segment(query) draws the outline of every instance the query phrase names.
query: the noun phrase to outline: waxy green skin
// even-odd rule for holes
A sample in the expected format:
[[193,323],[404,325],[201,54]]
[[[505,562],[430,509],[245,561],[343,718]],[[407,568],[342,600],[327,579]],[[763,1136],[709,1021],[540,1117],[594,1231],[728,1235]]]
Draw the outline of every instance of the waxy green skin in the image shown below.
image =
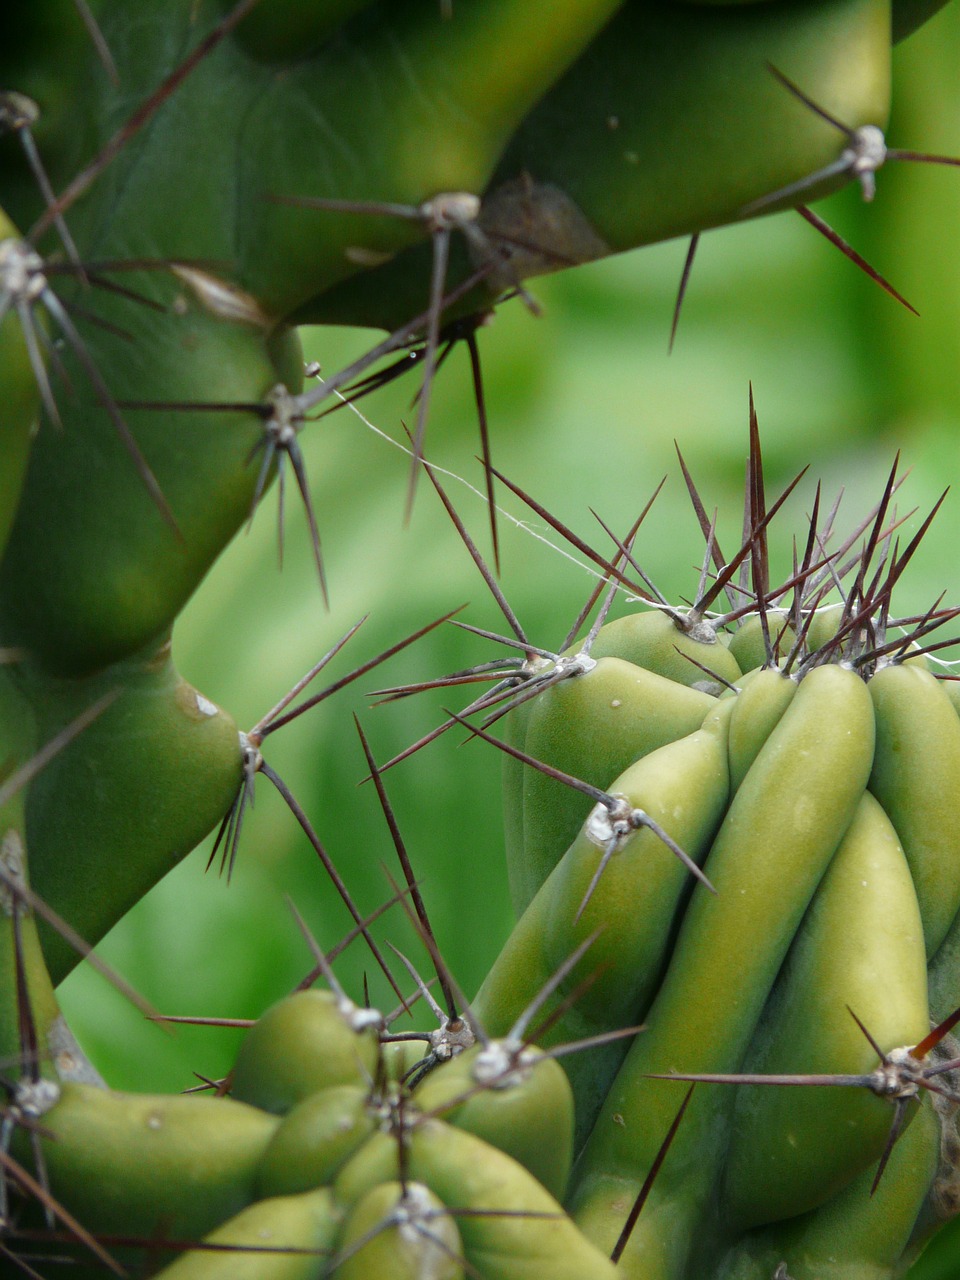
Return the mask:
[[657,609],[630,614],[606,624],[599,632],[590,651],[594,659],[612,655],[677,683],[716,694],[720,692],[724,681],[734,684],[743,672],[710,623],[705,620],[680,625],[665,612]]
[[231,1096],[273,1113],[283,1114],[320,1090],[335,1085],[365,1086],[373,1078],[379,1053],[378,1036],[371,1026],[357,1033],[333,992],[311,989],[286,997],[271,1007],[247,1033],[241,1045],[231,1076]]
[[[690,873],[652,831],[643,828],[629,836],[611,858],[579,920],[575,920],[605,851],[583,832],[577,837],[515,928],[474,1001],[474,1010],[493,1035],[504,1035],[553,974],[583,942],[600,931],[585,956],[541,1008],[541,1020],[557,1009],[589,974],[596,978],[544,1037],[543,1045],[557,1045],[634,1025],[643,1019],[662,975],[691,883]],[[729,799],[726,726],[732,707],[718,702],[701,730],[644,756],[616,779],[611,788],[660,824],[694,861],[703,862]],[[623,1041],[563,1057],[562,1061],[574,1087],[577,1115],[577,1148],[581,1146],[628,1045]]]
[[[606,788],[634,761],[661,746],[697,731],[713,704],[712,696],[625,660],[606,655],[591,670],[563,680],[537,696],[526,715],[526,731],[519,745],[531,757],[596,787]],[[522,766],[522,817],[508,820],[508,830],[520,829],[522,844],[510,841],[507,853],[514,909],[519,917],[573,841],[592,806],[592,800],[570,786],[550,778],[533,767]]]
[[[744,1063],[744,1071],[763,1074],[794,1073],[867,1074],[879,1066],[877,1055],[850,1014],[852,1009],[884,1051],[920,1042],[929,1030],[925,952],[920,914],[908,865],[893,826],[869,791],[862,796],[853,819],[816,892],[772,992]],[[732,1233],[814,1208],[837,1193],[882,1154],[892,1120],[893,1104],[864,1088],[741,1086],[737,1090],[732,1133],[720,1196],[719,1221]]]
[[[168,645],[157,650],[120,663],[94,677],[78,680],[59,679],[26,662],[0,670],[0,680],[10,680],[29,697],[37,720],[37,741],[46,742],[105,694],[116,696],[97,719],[51,761],[31,786],[26,810],[34,888],[91,946],[216,825],[229,806],[241,780],[241,753],[234,719],[187,684],[175,669]],[[54,981],[60,981],[80,959],[70,946],[47,925],[43,928],[44,946]]]
[[328,1086],[317,1090],[287,1111],[273,1135],[259,1166],[256,1185],[258,1198],[296,1194],[330,1183],[342,1165],[374,1130],[376,1122],[369,1089],[359,1085],[346,1084]]
[[91,1231],[147,1238],[163,1233],[175,1239],[196,1240],[254,1200],[257,1166],[278,1123],[276,1118],[234,1100],[207,1097],[121,1094],[86,1085],[64,1084],[59,1103],[43,1116],[43,1151],[53,1195]]
[[333,1251],[341,1216],[327,1188],[296,1195],[260,1201],[244,1209],[206,1237],[206,1244],[221,1246],[218,1250],[190,1250],[158,1274],[158,1280],[318,1280],[326,1274],[327,1260]]
[[[485,1053],[484,1046],[476,1045],[433,1070],[413,1095],[417,1106],[424,1112],[433,1114],[495,1146],[527,1169],[549,1193],[561,1201],[566,1190],[574,1155],[574,1098],[560,1062],[540,1055],[535,1048],[526,1049],[519,1068],[485,1085],[477,1072],[478,1057]],[[503,1047],[509,1053],[512,1047],[508,1044]]]
[[[442,1202],[422,1183],[388,1181],[372,1188],[355,1206],[347,1219],[339,1241],[337,1256],[344,1258],[330,1273],[339,1280],[367,1280],[371,1277],[394,1280],[462,1280],[465,1274],[462,1245],[455,1215],[449,1214]],[[396,1220],[397,1211],[413,1219],[400,1225]]]
[[944,689],[943,683],[917,663],[907,662],[881,668],[868,685],[875,705],[877,732],[876,753],[869,787],[884,807],[898,833],[911,870],[923,920],[928,958],[941,944],[960,905],[960,721]]
[[791,703],[797,689],[796,680],[784,675],[777,668],[762,668],[752,672],[740,682],[729,724],[728,745],[730,764],[731,791],[736,792],[770,734]]
[[[738,1071],[776,974],[809,902],[856,809],[871,769],[874,736],[872,704],[865,685],[850,669],[820,666],[809,673],[735,796],[704,867],[718,892],[715,898],[697,885],[686,913],[667,974],[647,1018],[648,1030],[636,1039],[615,1080],[580,1163],[570,1203],[573,1216],[591,1238],[610,1248],[683,1098],[687,1085],[644,1078],[651,1071]],[[652,1191],[647,1216],[641,1218],[620,1262],[624,1275],[659,1280],[684,1276],[693,1236],[707,1208],[729,1138],[732,1095],[698,1089]]]

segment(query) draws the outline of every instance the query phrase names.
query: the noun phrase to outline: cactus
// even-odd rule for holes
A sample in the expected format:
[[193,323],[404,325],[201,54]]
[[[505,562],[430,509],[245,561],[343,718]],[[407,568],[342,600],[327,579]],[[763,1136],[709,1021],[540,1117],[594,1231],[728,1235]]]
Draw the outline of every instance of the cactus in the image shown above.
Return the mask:
[[[44,0],[0,55],[0,724],[0,1270],[30,1276],[155,1274],[172,1280],[462,1277],[678,1280],[894,1280],[955,1214],[960,1000],[960,699],[939,660],[960,611],[938,596],[901,607],[902,580],[929,549],[939,503],[909,530],[898,512],[899,462],[848,534],[817,486],[784,569],[774,568],[797,477],[769,502],[752,388],[745,497],[735,550],[681,455],[681,472],[705,546],[698,580],[666,593],[654,583],[647,502],[627,532],[584,539],[491,460],[502,444],[481,378],[479,334],[510,296],[537,310],[526,282],[677,237],[688,237],[670,343],[704,232],[793,208],[909,311],[907,299],[807,204],[852,183],[871,202],[886,160],[958,165],[950,156],[886,146],[893,48],[942,6],[929,0],[564,0],[546,9],[516,0],[120,0]],[[314,858],[284,924],[301,978],[284,985],[260,973],[257,1018],[160,1014],[91,950],[203,841],[220,903],[247,873],[267,829],[250,815],[269,782]],[[270,487],[277,489],[279,555],[309,563],[311,668],[284,694],[264,660],[256,723],[195,689],[176,666],[184,614],[213,598],[242,527],[262,524]],[[338,598],[426,503],[442,513],[441,555],[472,559],[508,634],[467,621],[436,571],[442,605],[376,644],[358,622],[329,639]],[[126,1088],[72,1030],[71,983],[94,967],[166,1029],[194,1022],[243,1034],[181,1094],[150,1088],[147,1065]],[[303,446],[324,414],[383,390],[410,367],[421,371],[393,510],[372,513],[354,547],[337,535],[337,502],[365,504],[364,441],[340,445],[335,479],[314,476]],[[556,550],[587,566],[595,585],[571,625],[541,645],[508,602],[507,500],[532,513]],[[381,758],[361,722],[349,771],[369,799],[302,805],[280,744],[314,723],[313,759],[332,777],[355,735],[337,695],[384,665],[400,748]],[[479,424],[488,528],[473,529],[451,496],[437,374],[457,343],[466,346]],[[441,841],[460,932],[487,946],[485,977],[465,982],[390,797],[408,758],[408,784]],[[507,862],[499,901],[466,892],[461,839],[475,812],[471,769],[483,746],[502,769]],[[387,333],[331,369],[304,358],[304,325],[370,326]],[[375,795],[400,871],[373,868]],[[464,729],[450,797],[429,764]],[[285,491],[296,487],[307,535],[285,538]],[[322,917],[341,908],[351,920],[334,946]],[[439,687],[443,715],[408,710]],[[476,812],[487,850],[500,816]],[[224,635],[211,664],[231,662]]]

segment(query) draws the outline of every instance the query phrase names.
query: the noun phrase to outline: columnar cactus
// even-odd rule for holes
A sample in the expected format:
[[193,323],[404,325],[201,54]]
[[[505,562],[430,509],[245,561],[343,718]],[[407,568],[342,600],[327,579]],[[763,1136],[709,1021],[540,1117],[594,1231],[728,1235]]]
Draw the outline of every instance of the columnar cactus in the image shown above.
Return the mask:
[[[768,536],[796,482],[768,505],[753,396],[741,542],[731,557],[685,463],[681,465],[705,546],[700,577],[683,605],[660,594],[640,564],[641,520],[608,551],[579,537],[492,464],[475,334],[531,278],[681,235],[691,238],[673,328],[702,233],[793,206],[859,265],[867,265],[806,203],[854,180],[869,201],[884,160],[958,161],[885,146],[891,48],[941,6],[928,0],[562,1],[546,8],[518,0],[170,0],[160,6],[47,0],[2,56],[0,236],[0,761],[0,1258],[6,1275],[159,1274],[166,1280],[481,1277],[491,1280],[881,1280],[902,1275],[957,1208],[960,984],[960,701],[936,659],[960,611],[939,599],[902,614],[895,596],[937,509],[910,533],[895,511],[897,465],[870,513],[845,537],[817,491],[786,572],[774,577]],[[336,594],[299,440],[317,414],[384,384],[412,365],[424,371],[410,434],[407,512],[435,489],[511,631],[481,664],[380,691],[398,701],[432,687],[472,696],[427,737],[464,727],[502,753],[507,869],[516,920],[478,992],[463,993],[445,957],[389,801],[389,774],[359,730],[369,776],[388,823],[402,873],[375,919],[353,901],[355,866],[333,856],[272,760],[271,735],[450,620],[459,602],[315,692],[354,627],[250,730],[184,680],[174,663],[177,618],[276,479],[281,510],[291,474],[304,506],[321,597]],[[206,836],[226,880],[243,854],[243,822],[264,779],[281,794],[354,921],[350,937],[326,952],[293,910],[314,965],[300,984],[248,1025],[231,1070],[182,1095],[112,1090],[70,1030],[55,989],[106,933]],[[599,583],[566,637],[547,649],[529,639],[425,451],[433,378],[455,342],[472,357],[489,509],[509,489],[589,563]],[[298,329],[308,322],[380,327],[388,335],[336,373],[304,364]],[[341,984],[336,956],[355,937],[396,1009]],[[380,913],[412,921],[437,985],[391,943]],[[491,929],[476,903],[469,928]]]

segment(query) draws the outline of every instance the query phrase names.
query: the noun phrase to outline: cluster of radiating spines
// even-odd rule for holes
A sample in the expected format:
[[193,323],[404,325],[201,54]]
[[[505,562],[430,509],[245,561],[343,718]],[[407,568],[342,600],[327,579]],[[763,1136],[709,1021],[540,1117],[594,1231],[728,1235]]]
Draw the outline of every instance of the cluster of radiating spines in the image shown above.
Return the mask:
[[[796,677],[825,662],[848,662],[868,677],[880,666],[951,646],[955,636],[929,638],[958,614],[939,599],[922,615],[899,617],[890,613],[893,592],[943,502],[943,494],[902,549],[896,533],[914,512],[899,517],[891,502],[902,481],[895,459],[878,505],[839,541],[835,528],[843,492],[824,514],[818,483],[802,550],[794,540],[793,565],[783,582],[772,583],[767,530],[806,472],[799,473],[768,508],[765,495],[759,425],[750,390],[750,447],[740,545],[732,558],[724,555],[716,528],[678,447],[679,462],[706,546],[693,602],[672,605],[634,555],[634,543],[666,480],[662,480],[626,535],[620,538],[596,512],[592,512],[615,549],[605,553],[573,531],[521,487],[495,469],[493,474],[585,560],[598,580],[561,643],[554,650],[533,644],[428,460],[423,467],[512,633],[499,635],[456,619],[453,625],[515,651],[515,657],[496,658],[432,679],[375,692],[384,703],[436,689],[489,685],[485,691],[382,767],[392,768],[465,718],[484,712],[476,734],[559,683],[590,672],[606,649],[604,626],[619,593],[644,605],[643,622],[622,620],[617,627],[646,629],[664,640],[672,679],[713,692],[737,690],[727,655],[732,649],[743,671],[766,665]],[[721,595],[726,597],[727,609],[716,608]],[[712,651],[707,647],[718,641],[726,648]],[[680,637],[690,642],[681,652]]]

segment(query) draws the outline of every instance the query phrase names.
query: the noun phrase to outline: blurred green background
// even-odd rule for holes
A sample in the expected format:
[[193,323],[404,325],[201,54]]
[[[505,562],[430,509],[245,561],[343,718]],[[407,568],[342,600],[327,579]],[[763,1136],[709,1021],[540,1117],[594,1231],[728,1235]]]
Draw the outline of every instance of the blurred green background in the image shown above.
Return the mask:
[[[637,542],[639,558],[668,598],[693,592],[703,545],[675,461],[677,440],[710,508],[719,507],[721,546],[733,548],[739,537],[750,381],[761,424],[769,496],[809,463],[810,471],[774,529],[775,565],[786,575],[792,535],[803,536],[816,478],[830,497],[843,487],[846,528],[876,500],[897,448],[912,473],[898,500],[912,530],[960,468],[960,173],[938,167],[892,162],[880,175],[874,205],[851,188],[817,207],[920,310],[919,320],[900,308],[792,212],[710,234],[701,243],[674,352],[666,353],[670,319],[686,245],[673,243],[532,282],[544,315],[535,320],[517,302],[506,305],[480,337],[495,463],[583,536],[604,547],[591,507],[618,530],[626,529],[664,474],[670,477]],[[408,460],[398,446],[416,384],[409,380],[311,426],[302,437],[323,538],[331,596],[329,613],[322,607],[304,519],[290,489],[284,569],[278,573],[275,493],[213,571],[177,626],[174,652],[185,676],[249,728],[359,616],[370,618],[328,670],[331,681],[440,613],[469,601],[463,620],[502,632],[502,618],[429,486],[421,480],[411,521],[403,523]],[[289,912],[290,897],[325,948],[339,940],[351,922],[280,797],[260,778],[232,883],[204,870],[210,846],[197,851],[105,939],[101,953],[163,1013],[253,1018],[300,979],[312,962]],[[371,689],[436,676],[501,654],[492,645],[448,625],[268,740],[266,756],[303,804],[363,911],[374,909],[390,892],[384,866],[398,874],[392,846],[365,769],[351,713],[360,715],[378,760],[384,761],[440,721],[445,697],[437,693],[374,708]],[[475,990],[509,929],[496,752],[450,733],[385,776],[444,956],[468,996]],[[226,1073],[237,1043],[233,1031],[182,1028],[174,1034],[146,1022],[95,974],[81,968],[62,990],[68,1020],[114,1086],[141,1090],[176,1089]],[[552,545],[560,541],[501,489],[502,586],[534,644],[558,646],[593,582],[589,571]],[[960,8],[954,3],[897,50],[891,145],[960,154]],[[466,353],[452,354],[435,390],[427,443],[430,458],[462,479],[444,482],[477,541],[489,551],[477,436]],[[898,595],[899,613],[923,610],[944,590],[954,600],[960,530],[960,495],[948,498]],[[307,355],[330,373],[370,343],[371,334],[314,329],[304,333]],[[359,1000],[366,972],[374,1002],[395,1003],[356,944],[337,965],[344,986]],[[373,927],[429,968],[396,907]],[[958,1274],[947,1247],[938,1245],[923,1269],[924,1280]]]

